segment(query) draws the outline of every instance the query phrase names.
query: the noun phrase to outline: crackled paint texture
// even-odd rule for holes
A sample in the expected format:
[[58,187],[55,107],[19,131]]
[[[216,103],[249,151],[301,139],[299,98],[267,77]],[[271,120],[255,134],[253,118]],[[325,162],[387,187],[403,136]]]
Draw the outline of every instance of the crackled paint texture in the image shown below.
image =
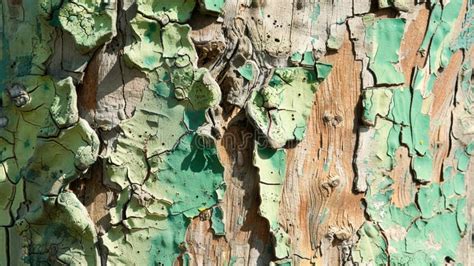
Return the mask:
[[[1,189],[2,199],[2,242],[11,247],[1,259],[1,265],[16,265],[24,263],[33,265],[62,263],[69,264],[96,264],[100,261],[96,247],[97,239],[93,224],[82,204],[72,192],[68,191],[68,184],[79,177],[97,158],[99,147],[99,139],[88,123],[78,116],[76,91],[71,77],[60,80],[47,74],[47,67],[46,63],[52,52],[52,42],[56,33],[51,25],[53,10],[59,8],[56,3],[50,3],[46,1],[24,1],[22,6],[17,3],[2,1],[2,45],[1,60],[5,70],[1,83],[2,91],[2,155]],[[9,13],[22,17],[17,19]]]
[[[461,9],[462,1],[451,1],[443,7],[441,3],[433,3],[426,34],[419,50],[427,55],[426,63],[423,68],[416,68],[410,87],[392,86],[403,82],[403,76],[399,79],[391,79],[388,83],[394,85],[384,88],[369,88],[363,92],[363,104],[364,110],[363,121],[370,127],[361,132],[360,150],[365,144],[376,147],[375,153],[362,153],[358,155],[357,164],[359,179],[355,187],[360,191],[365,191],[365,211],[370,218],[358,232],[359,240],[355,246],[354,261],[365,264],[422,265],[434,264],[457,259],[457,247],[467,228],[465,185],[463,171],[467,171],[468,156],[465,150],[461,149],[454,151],[454,165],[444,164],[441,183],[432,183],[433,169],[433,154],[436,150],[430,145],[430,112],[433,100],[433,90],[434,82],[442,68],[446,68],[451,56],[455,51],[452,47],[453,42],[457,37],[450,33]],[[408,148],[415,180],[421,184],[412,197],[416,200],[402,207],[393,203],[394,179],[386,174],[395,167],[397,163],[395,154],[401,145]],[[375,29],[368,26],[366,36],[388,34],[388,28]],[[400,74],[399,70],[385,68],[384,75],[388,77],[395,77]],[[386,54],[396,55],[399,47],[385,45]],[[402,26],[396,35],[402,37],[404,30]],[[398,62],[399,58],[395,57],[388,62]],[[375,71],[376,85],[379,79]],[[379,21],[391,21],[391,19],[380,19]],[[369,68],[373,67],[374,63],[369,63]]]
[[199,0],[1,0],[0,96],[0,265],[418,265],[469,264],[472,197],[470,182],[474,149],[473,128],[473,27],[474,1],[424,1],[384,0],[373,1]]

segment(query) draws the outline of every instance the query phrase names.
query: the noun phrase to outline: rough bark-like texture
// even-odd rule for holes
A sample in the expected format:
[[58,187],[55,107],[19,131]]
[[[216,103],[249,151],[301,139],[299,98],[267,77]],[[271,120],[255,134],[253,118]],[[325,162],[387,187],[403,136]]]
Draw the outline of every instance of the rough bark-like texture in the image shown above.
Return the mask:
[[309,0],[1,0],[0,105],[0,265],[338,265],[437,265],[472,262],[472,189],[474,142],[473,78],[474,56],[473,0],[360,0],[319,1]]

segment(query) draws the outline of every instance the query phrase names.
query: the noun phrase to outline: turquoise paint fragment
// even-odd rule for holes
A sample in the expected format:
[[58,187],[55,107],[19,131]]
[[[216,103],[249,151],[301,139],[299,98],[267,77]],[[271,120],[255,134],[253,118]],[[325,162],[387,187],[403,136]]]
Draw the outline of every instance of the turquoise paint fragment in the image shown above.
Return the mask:
[[254,77],[254,69],[252,64],[248,63],[247,63],[242,66],[238,68],[238,72],[248,81],[250,81],[255,80],[253,79],[257,77]]
[[415,173],[415,179],[420,182],[423,183],[429,182],[431,181],[431,177],[433,173],[433,161],[432,156],[428,153],[423,156],[421,156],[415,155],[412,160],[413,165],[412,167]]
[[223,221],[224,217],[224,214],[222,209],[218,206],[217,206],[213,208],[212,209],[211,224],[215,235],[219,235],[220,236],[225,235],[225,225]]
[[204,0],[200,2],[202,7],[204,11],[214,13],[218,13],[218,14],[222,13],[225,4],[225,0]]
[[457,168],[458,170],[463,172],[467,170],[469,165],[470,160],[470,156],[462,149],[458,149],[455,153],[455,157],[457,160]]
[[367,53],[370,59],[369,68],[374,74],[375,81],[377,85],[388,84],[402,84],[404,81],[404,77],[402,72],[396,66],[399,62],[399,55],[398,55],[404,31],[405,24],[405,20],[400,18],[392,19],[386,18],[388,19],[379,19],[366,26],[366,45],[373,48]]

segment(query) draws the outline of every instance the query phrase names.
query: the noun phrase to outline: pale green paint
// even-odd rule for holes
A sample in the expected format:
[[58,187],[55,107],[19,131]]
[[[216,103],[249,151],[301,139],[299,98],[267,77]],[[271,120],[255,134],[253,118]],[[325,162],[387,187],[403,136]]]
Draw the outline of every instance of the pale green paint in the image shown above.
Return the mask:
[[113,9],[108,9],[100,0],[69,0],[62,5],[58,14],[58,20],[62,29],[72,35],[76,43],[77,47],[81,52],[86,53],[103,44],[111,38],[115,31],[115,13]]
[[256,142],[253,155],[253,165],[258,168],[259,174],[259,183],[261,203],[259,207],[259,212],[261,216],[268,220],[274,243],[275,252],[275,256],[279,259],[288,257],[290,253],[289,237],[285,231],[280,227],[279,220],[279,209],[284,180],[286,175],[286,151],[283,149],[276,149],[278,150],[263,146]]
[[[185,234],[191,219],[197,216],[201,211],[211,208],[217,204],[225,189],[223,181],[223,168],[219,161],[214,143],[202,138],[197,132],[208,122],[205,115],[208,110],[218,105],[221,99],[221,90],[207,69],[197,67],[197,53],[190,37],[190,26],[184,23],[189,18],[195,1],[138,1],[138,13],[132,21],[134,40],[125,49],[125,59],[129,66],[136,68],[145,74],[150,83],[132,117],[121,122],[119,127],[123,133],[118,139],[115,150],[106,157],[105,178],[108,184],[122,191],[116,205],[111,211],[114,224],[121,224],[112,227],[103,238],[105,247],[109,250],[108,262],[113,264],[172,265],[178,256],[186,251]],[[212,224],[217,236],[223,234],[223,226],[216,217],[223,217],[222,211],[219,216],[215,207]],[[157,18],[163,25],[150,18]],[[166,15],[172,22],[165,21]],[[126,228],[133,230],[127,232]]]
[[258,90],[254,90],[246,106],[247,115],[259,131],[264,134],[270,146],[274,148],[278,148],[282,147],[289,141],[301,141],[305,134],[308,119],[314,100],[318,84],[324,79],[329,72],[330,67],[327,65],[321,65],[319,75],[315,70],[310,70],[300,67],[292,67],[276,69],[268,85]]

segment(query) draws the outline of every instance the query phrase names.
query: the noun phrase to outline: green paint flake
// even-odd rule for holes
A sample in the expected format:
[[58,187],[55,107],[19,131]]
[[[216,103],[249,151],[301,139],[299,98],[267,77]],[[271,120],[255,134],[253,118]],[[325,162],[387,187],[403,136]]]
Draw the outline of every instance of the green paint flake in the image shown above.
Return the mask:
[[136,40],[137,41],[124,48],[125,60],[130,65],[140,67],[149,70],[157,69],[162,64],[161,59],[163,55],[163,47],[160,33],[161,27],[158,22],[146,18],[138,14],[130,23]]
[[371,125],[375,125],[376,117],[378,116],[385,117],[388,115],[390,108],[390,104],[392,100],[392,90],[388,89],[372,89],[368,90],[363,90],[363,98],[362,103],[364,110],[362,119],[366,124]]
[[458,149],[455,153],[455,157],[457,161],[457,169],[460,171],[464,172],[468,169],[470,160],[470,156],[462,149]]
[[74,39],[78,49],[82,52],[86,53],[108,41],[115,34],[115,13],[112,9],[107,9],[105,5],[102,5],[101,1],[81,0],[70,0],[62,5],[58,14],[58,20],[62,29],[71,34]]
[[371,47],[370,51],[367,53],[370,59],[369,68],[374,74],[375,80],[377,85],[388,84],[400,84],[404,82],[404,78],[403,74],[397,66],[399,62],[399,55],[398,55],[404,31],[405,23],[405,19],[395,18],[387,18],[383,19],[379,19],[368,25],[366,29],[366,46]]
[[218,206],[217,206],[213,208],[212,209],[211,224],[215,235],[219,235],[220,236],[225,235],[225,225],[223,221],[224,217],[224,214],[222,209]]
[[203,11],[213,13],[218,13],[218,14],[222,13],[225,4],[225,0],[204,0],[199,2]]
[[430,116],[423,112],[423,97],[419,90],[414,90],[413,93],[411,113],[411,129],[413,146],[416,151],[422,155],[423,155],[428,151],[430,143],[429,135],[430,127]]
[[237,70],[241,76],[245,78],[248,81],[253,81],[256,76],[256,70],[254,65],[248,62],[247,62],[242,66],[237,69]]
[[138,11],[144,14],[145,16],[160,20],[167,18],[171,21],[183,23],[190,19],[193,10],[195,6],[195,1],[183,0],[137,0]]
[[306,130],[307,122],[311,109],[319,82],[315,71],[311,71],[300,67],[277,68],[271,79],[269,85],[259,90],[254,90],[246,106],[247,115],[253,123],[266,137],[270,146],[274,148],[278,148],[283,147],[289,140],[301,141]]
[[388,117],[396,123],[401,125],[406,126],[410,125],[410,110],[411,100],[412,96],[409,88],[403,88],[397,89],[392,90],[393,94],[390,112]]
[[302,61],[303,57],[303,56],[300,52],[296,52],[294,53],[290,56],[290,60],[293,64],[298,65]]
[[434,216],[444,207],[440,186],[437,184],[432,184],[429,186],[420,188],[418,193],[417,202],[421,212],[423,218],[430,218]]
[[371,222],[365,222],[359,230],[358,229],[359,240],[355,246],[353,252],[353,258],[355,262],[363,264],[386,265],[388,262],[388,257],[385,251],[387,247],[387,244],[379,229]]
[[316,61],[315,66],[317,77],[320,82],[327,78],[329,75],[332,69],[332,65],[330,64],[318,62],[317,63]]
[[108,185],[121,190],[116,206],[111,211],[114,226],[103,236],[104,244],[109,252],[107,260],[110,264],[172,265],[180,254],[186,254],[185,234],[191,219],[197,216],[202,211],[213,208],[212,224],[216,228],[216,234],[223,234],[224,226],[218,218],[222,215],[216,205],[222,197],[225,189],[223,177],[223,168],[219,160],[214,143],[198,132],[209,123],[206,113],[217,106],[221,99],[220,88],[207,69],[197,67],[197,53],[190,37],[190,26],[184,23],[190,17],[195,1],[164,1],[138,0],[138,13],[132,21],[134,36],[133,42],[125,48],[126,62],[144,73],[149,81],[149,88],[145,90],[141,102],[136,108],[133,117],[122,121],[118,127],[123,132],[116,141],[116,149],[106,156],[105,173],[105,181]]
[[311,51],[307,51],[303,54],[303,58],[301,62],[302,65],[305,66],[313,67],[315,65],[315,61],[313,56],[313,52]]
[[414,170],[415,174],[415,179],[420,182],[423,183],[429,182],[431,181],[431,177],[433,173],[433,160],[432,156],[428,153],[423,156],[421,156],[415,155],[412,160],[412,165],[413,163],[412,169]]
[[290,249],[288,241],[289,241],[289,237],[285,231],[281,228],[278,220],[279,218],[279,209],[284,180],[286,173],[286,153],[284,149],[275,150],[271,148],[255,143],[255,146],[253,158],[253,165],[259,169],[259,182],[261,203],[259,207],[259,212],[261,216],[268,220],[274,243],[276,257],[280,259],[285,258],[289,255]]
[[392,128],[389,133],[387,141],[387,154],[392,158],[396,157],[395,156],[396,150],[399,148],[401,143],[400,142],[401,126],[394,124]]

